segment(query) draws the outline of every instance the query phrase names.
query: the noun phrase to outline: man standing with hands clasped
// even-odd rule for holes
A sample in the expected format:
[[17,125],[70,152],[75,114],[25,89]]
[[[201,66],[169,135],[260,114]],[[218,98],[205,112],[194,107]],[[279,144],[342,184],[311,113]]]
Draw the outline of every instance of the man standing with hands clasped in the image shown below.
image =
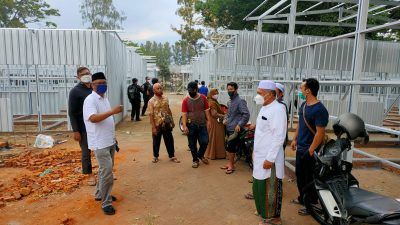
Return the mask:
[[115,210],[112,205],[112,201],[117,199],[111,195],[113,184],[113,176],[114,154],[116,149],[115,126],[113,115],[122,112],[123,106],[117,106],[112,109],[109,102],[105,94],[107,90],[107,83],[104,73],[100,72],[92,75],[92,86],[93,92],[85,99],[83,107],[83,115],[87,133],[89,150],[90,148],[94,153],[98,162],[99,170],[98,181],[96,186],[95,201],[102,201],[102,210],[107,215],[111,215],[115,214]]
[[287,127],[287,121],[285,109],[281,104],[276,101],[275,83],[268,80],[261,80],[257,89],[257,95],[254,99],[257,104],[262,106],[256,120],[253,159],[253,193],[257,210],[257,214],[262,218],[261,224],[281,224],[280,216],[282,203],[282,180],[284,176],[284,155],[283,144],[285,140]]

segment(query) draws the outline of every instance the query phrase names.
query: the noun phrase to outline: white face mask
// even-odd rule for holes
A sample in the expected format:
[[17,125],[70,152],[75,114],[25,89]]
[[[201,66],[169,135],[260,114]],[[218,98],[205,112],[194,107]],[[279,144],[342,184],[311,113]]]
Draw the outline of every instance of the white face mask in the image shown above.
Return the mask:
[[86,83],[91,83],[92,81],[91,75],[85,75],[81,77],[80,80],[81,82]]
[[262,105],[264,102],[264,97],[258,94],[254,97],[255,104],[256,103],[258,105]]
[[214,95],[211,97],[216,100],[218,99],[218,94]]

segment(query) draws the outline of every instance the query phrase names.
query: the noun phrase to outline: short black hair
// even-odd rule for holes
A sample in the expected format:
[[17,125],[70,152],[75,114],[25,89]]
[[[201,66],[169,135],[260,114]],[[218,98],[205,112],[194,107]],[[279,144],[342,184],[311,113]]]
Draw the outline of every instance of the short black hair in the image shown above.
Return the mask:
[[238,89],[238,84],[235,82],[230,82],[226,85],[228,86],[226,87],[231,86],[236,90]]
[[158,78],[152,78],[152,80],[151,81],[153,85],[154,85],[154,84],[159,82]]
[[197,85],[199,82],[198,80],[193,81],[196,82]]
[[138,79],[137,78],[133,78],[132,81],[132,83],[137,83],[138,81]]
[[189,82],[187,87],[188,91],[193,91],[198,89],[198,84],[197,83],[192,81],[193,82]]
[[205,81],[201,81],[201,84],[204,85],[205,85]]
[[312,95],[316,97],[318,95],[319,87],[320,86],[318,80],[314,78],[309,78],[304,81],[305,83],[305,87],[311,90]]

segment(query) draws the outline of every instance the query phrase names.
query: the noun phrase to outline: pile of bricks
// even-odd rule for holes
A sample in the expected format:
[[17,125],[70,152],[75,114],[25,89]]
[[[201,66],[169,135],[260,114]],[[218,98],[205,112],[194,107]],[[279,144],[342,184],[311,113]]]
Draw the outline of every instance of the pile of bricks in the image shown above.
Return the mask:
[[12,185],[8,184],[7,186],[0,183],[0,207],[4,206],[6,202],[19,200],[26,196],[31,195],[35,197],[42,197],[50,194],[70,192],[78,188],[84,178],[81,172],[81,151],[47,150],[30,150],[22,153],[18,155],[4,160],[0,163],[0,167],[4,167],[25,168],[31,171],[31,173],[14,178]]

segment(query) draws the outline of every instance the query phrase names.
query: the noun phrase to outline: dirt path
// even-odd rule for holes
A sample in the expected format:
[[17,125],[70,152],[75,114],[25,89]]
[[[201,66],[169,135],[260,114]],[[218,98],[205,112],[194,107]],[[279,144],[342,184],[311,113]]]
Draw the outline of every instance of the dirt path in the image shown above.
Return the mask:
[[[251,171],[245,163],[240,163],[233,175],[227,175],[218,168],[224,164],[225,160],[211,161],[210,165],[201,164],[198,169],[191,169],[191,155],[187,148],[187,138],[181,134],[178,128],[174,130],[176,155],[183,163],[177,164],[170,162],[163,143],[160,152],[160,163],[152,164],[152,144],[149,123],[146,116],[142,122],[123,121],[117,128],[117,135],[121,150],[116,156],[116,175],[117,179],[114,183],[113,194],[119,199],[114,203],[117,213],[113,216],[106,216],[102,213],[99,202],[95,202],[92,195],[93,187],[83,186],[72,193],[54,195],[38,199],[27,198],[20,201],[8,203],[6,207],[0,208],[0,224],[10,224],[14,225],[25,224],[118,224],[140,225],[159,224],[188,224],[193,225],[216,224],[235,224],[239,225],[258,224],[259,219],[254,215],[255,207],[253,201],[244,199],[243,194],[251,190],[251,185],[247,181],[251,176]],[[290,204],[289,201],[297,196],[296,186],[287,176],[284,180],[284,194],[282,219],[285,225],[310,225],[317,224],[309,217],[301,217],[297,215],[298,206]],[[171,96],[171,103],[173,111],[178,122],[181,96]],[[65,145],[68,149],[77,149],[78,145],[70,140]],[[400,184],[399,176],[393,175],[388,182]],[[394,195],[399,195],[399,189],[388,193]],[[363,176],[368,176],[368,172],[363,172]]]

